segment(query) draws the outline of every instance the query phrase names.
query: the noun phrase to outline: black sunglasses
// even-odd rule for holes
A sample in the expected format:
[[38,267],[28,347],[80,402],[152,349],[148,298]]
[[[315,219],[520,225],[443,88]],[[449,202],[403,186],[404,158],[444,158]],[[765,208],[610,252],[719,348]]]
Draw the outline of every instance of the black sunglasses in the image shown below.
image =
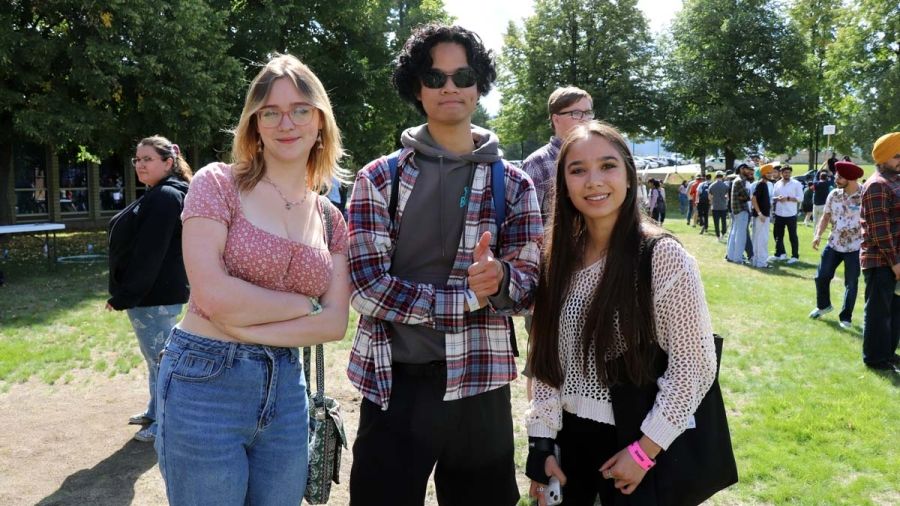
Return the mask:
[[426,71],[420,76],[422,84],[427,88],[436,89],[442,88],[446,83],[448,78],[452,79],[455,86],[459,88],[467,88],[477,84],[477,75],[473,69],[467,67],[462,68],[451,74],[447,74],[439,70],[433,68]]

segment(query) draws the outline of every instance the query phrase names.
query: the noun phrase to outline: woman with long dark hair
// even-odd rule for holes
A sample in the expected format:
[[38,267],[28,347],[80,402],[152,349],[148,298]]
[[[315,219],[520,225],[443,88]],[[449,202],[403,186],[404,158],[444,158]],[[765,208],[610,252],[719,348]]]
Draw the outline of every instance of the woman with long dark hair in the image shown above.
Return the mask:
[[132,163],[139,181],[148,187],[146,193],[114,216],[109,223],[109,298],[106,305],[106,310],[125,310],[136,334],[140,349],[148,368],[149,401],[146,410],[130,417],[128,423],[142,426],[133,439],[143,442],[152,442],[157,432],[156,417],[156,384],[159,355],[189,296],[188,281],[183,263],[181,242],[182,236],[180,216],[192,174],[191,169],[182,156],[179,146],[164,137],[157,135],[143,139],[138,143]]
[[[564,504],[593,505],[598,494],[604,504],[613,504],[615,494],[631,494],[641,483],[655,456],[690,426],[691,417],[716,376],[716,358],[709,314],[696,262],[675,239],[640,214],[636,196],[638,182],[632,156],[623,137],[612,127],[596,121],[575,128],[563,143],[557,164],[556,194],[546,238],[534,311],[533,342],[530,364],[535,376],[534,393],[527,415],[529,450],[526,473],[532,480],[531,493],[543,506],[545,489],[552,475],[561,481]],[[609,386],[620,384],[644,385],[656,381],[660,387],[655,403],[641,425],[642,438],[624,446],[618,442]],[[660,377],[654,367],[659,352],[668,355],[668,366]],[[649,277],[638,265],[650,254]],[[561,467],[552,453],[557,444],[561,454]]]

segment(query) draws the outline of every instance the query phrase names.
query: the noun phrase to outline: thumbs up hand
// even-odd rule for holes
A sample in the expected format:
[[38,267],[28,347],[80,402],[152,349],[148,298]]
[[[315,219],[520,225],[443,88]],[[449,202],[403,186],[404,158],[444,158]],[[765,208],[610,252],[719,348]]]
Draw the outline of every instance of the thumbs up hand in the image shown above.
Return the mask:
[[468,285],[475,293],[482,305],[486,302],[486,298],[495,294],[499,291],[504,275],[502,263],[493,257],[490,248],[490,243],[492,236],[491,232],[486,231],[481,236],[473,252],[473,262],[468,269]]

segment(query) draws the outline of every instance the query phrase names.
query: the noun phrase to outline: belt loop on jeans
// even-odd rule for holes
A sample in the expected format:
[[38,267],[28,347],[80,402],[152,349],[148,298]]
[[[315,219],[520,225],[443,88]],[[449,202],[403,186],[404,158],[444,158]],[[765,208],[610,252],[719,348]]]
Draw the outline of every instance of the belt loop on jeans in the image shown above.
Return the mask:
[[238,344],[236,343],[229,343],[227,355],[225,364],[226,368],[232,368],[234,358]]

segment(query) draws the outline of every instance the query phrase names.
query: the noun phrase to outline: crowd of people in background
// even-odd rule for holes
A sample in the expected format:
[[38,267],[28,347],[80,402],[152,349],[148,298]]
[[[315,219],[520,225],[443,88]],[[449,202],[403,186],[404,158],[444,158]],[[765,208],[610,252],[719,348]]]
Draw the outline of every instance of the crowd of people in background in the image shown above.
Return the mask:
[[[866,183],[863,170],[846,155],[841,161],[832,153],[815,174],[815,180],[804,184],[793,178],[793,169],[789,164],[775,162],[756,165],[753,161],[741,162],[727,178],[721,170],[682,181],[678,187],[679,208],[688,225],[700,228],[700,234],[708,234],[708,213],[711,208],[716,239],[727,242],[725,260],[766,270],[782,260],[788,265],[800,262],[800,246],[797,230],[798,222],[815,228],[812,249],[818,251],[827,230],[832,229],[820,254],[815,280],[816,306],[808,315],[815,320],[833,311],[829,288],[838,267],[844,264],[844,294],[837,325],[851,330],[860,274],[866,278],[866,316],[864,324],[864,362],[875,369],[896,368],[900,360],[896,354],[899,329],[896,321],[899,316],[896,293],[900,290],[900,267],[897,252],[900,241],[900,197],[897,193],[897,162],[895,144],[900,143],[900,134],[894,132],[879,139],[873,152],[877,172]],[[657,211],[654,196],[661,182],[649,179],[650,203],[644,207],[660,225],[665,217]],[[774,253],[770,255],[770,241],[774,241]],[[791,246],[789,257],[785,238]]]

